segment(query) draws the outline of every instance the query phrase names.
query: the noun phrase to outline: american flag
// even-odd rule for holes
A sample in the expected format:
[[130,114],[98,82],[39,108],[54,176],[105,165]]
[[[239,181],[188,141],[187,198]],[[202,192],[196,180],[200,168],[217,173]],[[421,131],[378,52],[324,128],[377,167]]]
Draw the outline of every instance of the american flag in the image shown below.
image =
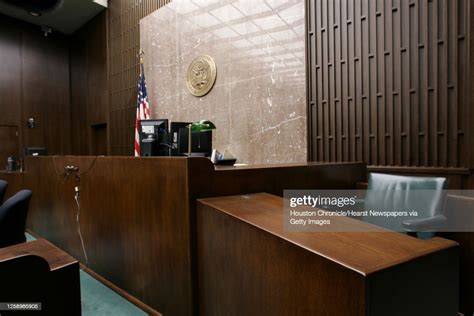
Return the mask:
[[141,69],[139,78],[138,89],[137,105],[136,116],[135,139],[135,156],[140,156],[140,151],[139,130],[139,121],[151,118],[150,117],[150,112],[147,93],[145,78],[144,71],[143,62],[141,65]]

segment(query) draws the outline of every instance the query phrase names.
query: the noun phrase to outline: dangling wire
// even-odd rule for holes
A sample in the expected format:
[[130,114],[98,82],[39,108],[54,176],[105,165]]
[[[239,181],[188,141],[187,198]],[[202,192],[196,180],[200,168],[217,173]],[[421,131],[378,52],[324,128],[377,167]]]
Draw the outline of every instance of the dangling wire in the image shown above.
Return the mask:
[[53,155],[53,161],[54,169],[57,175],[64,177],[65,182],[67,182],[70,176],[74,174],[77,184],[74,188],[74,197],[77,207],[76,215],[77,229],[81,244],[81,246],[85,261],[85,266],[89,265],[88,257],[81,229],[80,220],[81,205],[80,204],[80,188],[79,183],[80,185],[81,176],[86,174],[92,169],[98,159],[97,155],[85,171],[81,172],[79,167],[75,166],[68,166],[64,167],[64,171],[61,173],[57,168],[55,157]]
[[82,235],[80,223],[80,213],[81,209],[79,197],[80,193],[80,189],[77,185],[75,188],[75,199],[77,206],[76,218],[77,224],[77,231],[81,242],[82,250],[84,255],[85,261],[85,266],[88,266],[88,259],[87,252],[85,246],[84,240]]

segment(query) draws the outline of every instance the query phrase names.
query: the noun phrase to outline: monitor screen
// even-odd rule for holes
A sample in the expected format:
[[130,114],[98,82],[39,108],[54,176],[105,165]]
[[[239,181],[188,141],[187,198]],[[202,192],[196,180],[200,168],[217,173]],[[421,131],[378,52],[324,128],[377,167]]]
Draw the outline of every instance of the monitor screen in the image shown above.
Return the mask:
[[[203,132],[192,132],[192,149],[191,151],[193,155],[200,155],[210,157],[212,153],[212,131],[207,131]],[[188,153],[188,147],[189,131],[187,127],[179,128],[178,146],[178,150],[180,155],[184,155]]]
[[169,156],[168,125],[168,119],[159,119],[157,120],[140,120],[139,123],[140,152],[140,156]]
[[[171,155],[174,156],[181,156],[182,154],[179,144],[180,136],[180,130],[185,127],[187,132],[187,126],[191,123],[189,122],[171,122],[170,131],[170,143],[172,147],[171,150]],[[187,146],[186,149],[187,151]]]
[[24,155],[27,156],[44,156],[48,155],[48,153],[47,148],[43,147],[27,147],[25,148],[24,149]]

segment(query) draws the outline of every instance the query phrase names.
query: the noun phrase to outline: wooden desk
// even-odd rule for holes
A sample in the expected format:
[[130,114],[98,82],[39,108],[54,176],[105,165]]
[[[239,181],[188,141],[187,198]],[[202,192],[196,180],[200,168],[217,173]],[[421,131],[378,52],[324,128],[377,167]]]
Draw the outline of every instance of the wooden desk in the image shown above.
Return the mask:
[[[215,168],[206,158],[162,157],[139,158],[131,157],[25,157],[26,170],[24,177],[25,185],[33,191],[28,218],[27,227],[33,232],[51,241],[85,263],[78,234],[76,217],[77,207],[74,198],[74,187],[79,185],[81,208],[80,223],[89,260],[89,268],[148,305],[166,315],[197,315],[196,226],[195,198],[262,192],[282,195],[284,189],[350,189],[355,187],[355,182],[366,181],[366,165],[362,163],[297,164],[224,168]],[[63,175],[64,167],[70,165],[79,166],[80,182],[71,174],[68,179]]]
[[[394,232],[338,233],[303,233],[286,231],[283,227],[283,198],[263,193],[247,196],[234,196],[202,199],[198,200],[197,217],[198,281],[200,315],[368,315],[372,316],[419,315],[456,315],[458,304],[458,244],[440,237],[425,241]],[[338,224],[365,227],[369,224],[350,218],[333,218]]]
[[[23,314],[56,315],[81,315],[80,283],[79,276],[79,264],[77,260],[45,240],[41,239],[0,249],[0,277],[1,281],[0,292],[0,302],[42,303],[42,313],[27,311]],[[14,312],[15,315],[22,315],[22,312]]]

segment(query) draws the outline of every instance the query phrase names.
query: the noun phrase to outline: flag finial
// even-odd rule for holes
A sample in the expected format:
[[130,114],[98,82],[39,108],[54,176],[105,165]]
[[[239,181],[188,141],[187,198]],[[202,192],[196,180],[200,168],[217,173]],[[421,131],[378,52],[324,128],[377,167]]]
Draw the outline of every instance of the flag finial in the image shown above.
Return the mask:
[[143,61],[143,56],[145,55],[144,51],[140,49],[138,56],[140,59],[140,64],[143,64],[144,60]]

